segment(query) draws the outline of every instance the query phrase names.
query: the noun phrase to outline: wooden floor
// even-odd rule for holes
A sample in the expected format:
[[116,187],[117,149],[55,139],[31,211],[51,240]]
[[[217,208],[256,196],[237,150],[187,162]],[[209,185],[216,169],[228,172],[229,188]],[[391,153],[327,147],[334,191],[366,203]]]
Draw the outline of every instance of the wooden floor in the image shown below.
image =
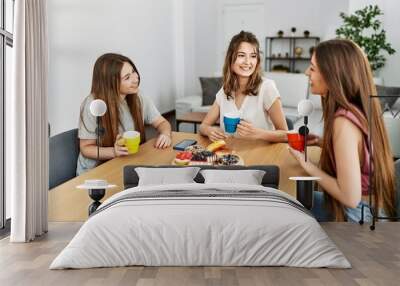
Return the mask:
[[181,285],[250,285],[350,285],[400,285],[400,223],[379,223],[375,232],[370,231],[367,226],[362,226],[346,223],[333,223],[321,224],[327,233],[343,252],[352,264],[353,268],[348,270],[332,269],[311,269],[280,267],[131,267],[76,270],[48,270],[49,265],[58,253],[63,249],[80,227],[82,223],[51,223],[49,233],[31,243],[25,244],[10,244],[8,238],[0,240],[0,285],[4,286],[31,285],[66,285],[70,286],[79,285],[135,285],[139,286],[156,285],[176,286]]

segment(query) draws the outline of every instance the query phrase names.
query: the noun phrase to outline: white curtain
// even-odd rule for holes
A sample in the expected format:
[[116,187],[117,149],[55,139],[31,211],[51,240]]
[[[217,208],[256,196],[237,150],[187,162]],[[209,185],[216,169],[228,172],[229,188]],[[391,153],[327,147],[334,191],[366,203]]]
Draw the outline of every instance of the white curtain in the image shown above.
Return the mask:
[[6,145],[8,164],[9,184],[11,191],[11,231],[10,242],[26,242],[30,241],[46,232],[48,228],[47,209],[48,175],[47,98],[48,64],[48,52],[46,0],[17,0],[15,4],[14,37],[14,48],[13,93],[9,103],[10,109],[6,111],[6,120],[10,120],[10,128],[6,130],[8,139]]

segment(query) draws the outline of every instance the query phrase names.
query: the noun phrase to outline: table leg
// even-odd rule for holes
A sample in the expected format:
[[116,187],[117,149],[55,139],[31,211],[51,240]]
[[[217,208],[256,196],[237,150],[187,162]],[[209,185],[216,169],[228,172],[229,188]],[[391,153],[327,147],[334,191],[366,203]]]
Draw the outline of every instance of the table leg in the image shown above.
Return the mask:
[[197,131],[197,125],[198,124],[194,123],[194,132],[196,135]]
[[301,202],[304,206],[305,207],[310,210],[313,206],[313,190],[312,185],[313,187],[313,181],[306,181],[298,180],[296,183],[296,194],[297,200]]
[[178,120],[176,120],[176,131],[179,132],[179,126],[181,122]]

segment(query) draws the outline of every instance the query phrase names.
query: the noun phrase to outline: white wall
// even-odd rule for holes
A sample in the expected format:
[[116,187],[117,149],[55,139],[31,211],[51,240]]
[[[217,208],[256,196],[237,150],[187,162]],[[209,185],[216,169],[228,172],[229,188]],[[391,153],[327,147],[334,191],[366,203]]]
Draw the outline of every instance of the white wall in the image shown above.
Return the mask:
[[92,71],[95,60],[102,54],[108,52],[114,52],[121,53],[131,58],[137,66],[142,78],[141,89],[144,96],[150,96],[162,113],[174,109],[174,99],[176,86],[175,77],[175,58],[174,51],[176,47],[175,41],[177,36],[174,31],[175,0],[149,0],[145,1],[135,0],[115,0],[111,1],[103,0],[48,0],[48,22],[50,55],[49,80],[49,119],[52,130],[52,135],[77,127],[79,115],[79,107],[82,100],[90,91]]
[[387,32],[387,38],[397,52],[393,55],[389,56],[386,66],[382,69],[381,74],[385,81],[385,85],[394,86],[400,86],[400,38],[399,21],[400,5],[400,1],[386,0],[384,3],[384,27]]
[[354,12],[356,10],[361,9],[368,5],[378,5],[384,14],[381,18],[383,23],[383,27],[386,31],[387,41],[391,43],[393,48],[397,51],[395,54],[391,56],[387,55],[387,60],[386,64],[379,72],[379,77],[382,77],[385,85],[392,86],[400,86],[400,76],[399,78],[400,70],[400,35],[399,24],[400,1],[392,0],[350,0],[350,5],[349,9],[350,13]]
[[195,24],[193,14],[195,10],[195,2],[192,0],[183,0],[183,9],[184,15],[183,19],[184,27],[183,35],[184,41],[184,53],[180,56],[184,58],[184,96],[190,95],[190,91],[194,89],[195,81],[194,77],[196,64],[195,63],[196,58],[195,53]]

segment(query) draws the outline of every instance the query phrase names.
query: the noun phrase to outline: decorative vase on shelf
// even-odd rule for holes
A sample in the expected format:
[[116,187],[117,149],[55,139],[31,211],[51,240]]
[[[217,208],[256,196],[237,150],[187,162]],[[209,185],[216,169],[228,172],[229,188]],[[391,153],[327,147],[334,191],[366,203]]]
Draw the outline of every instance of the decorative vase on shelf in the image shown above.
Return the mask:
[[294,52],[296,57],[299,58],[300,58],[303,52],[303,48],[299,47],[295,47],[295,48]]
[[310,32],[307,30],[304,31],[304,35],[307,39],[310,35]]
[[296,28],[297,27],[293,27],[291,28],[292,36],[293,38],[295,36]]
[[277,33],[278,37],[283,37],[284,33],[282,30],[279,30]]

